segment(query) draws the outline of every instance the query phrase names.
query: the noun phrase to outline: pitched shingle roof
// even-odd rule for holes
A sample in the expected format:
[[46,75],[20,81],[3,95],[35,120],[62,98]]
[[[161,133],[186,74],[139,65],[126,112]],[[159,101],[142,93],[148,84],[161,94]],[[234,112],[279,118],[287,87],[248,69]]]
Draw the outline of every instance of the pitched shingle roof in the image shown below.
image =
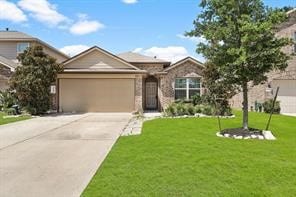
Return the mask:
[[123,53],[117,54],[117,56],[123,59],[128,62],[133,63],[157,63],[170,64],[170,62],[163,60],[155,58],[148,56],[143,55],[136,53],[130,52],[127,52]]
[[0,31],[0,39],[9,39],[7,40],[12,39],[35,39],[35,38],[29,35],[22,32],[14,31]]
[[0,64],[1,64],[10,68],[15,69],[18,65],[18,64],[2,56],[0,56]]
[[66,58],[68,58],[70,57],[52,46],[41,40],[37,38],[31,36],[22,32],[17,31],[13,31],[7,30],[9,31],[0,31],[0,41],[35,41],[42,44],[46,46],[54,51],[55,51]]

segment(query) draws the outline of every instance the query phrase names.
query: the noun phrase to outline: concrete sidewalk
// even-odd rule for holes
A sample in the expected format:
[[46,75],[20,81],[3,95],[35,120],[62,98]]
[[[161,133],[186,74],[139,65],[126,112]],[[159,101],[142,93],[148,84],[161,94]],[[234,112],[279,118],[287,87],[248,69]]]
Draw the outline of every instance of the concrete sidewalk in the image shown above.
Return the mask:
[[125,113],[88,113],[77,115],[63,115],[55,117],[42,117],[6,125],[0,126],[0,196],[68,196],[79,196],[93,176],[113,145],[116,141],[122,130],[132,115]]

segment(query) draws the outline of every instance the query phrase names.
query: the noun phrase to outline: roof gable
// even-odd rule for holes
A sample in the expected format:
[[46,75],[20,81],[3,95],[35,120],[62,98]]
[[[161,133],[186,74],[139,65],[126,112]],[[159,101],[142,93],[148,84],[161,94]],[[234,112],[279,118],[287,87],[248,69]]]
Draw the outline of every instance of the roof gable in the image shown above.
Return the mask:
[[175,63],[170,66],[164,70],[164,72],[168,71],[179,66],[183,65],[184,63],[189,61],[190,62],[197,65],[198,66],[202,68],[204,68],[204,67],[203,63],[202,63],[195,59],[191,57],[187,57],[183,59],[182,59]]
[[67,60],[63,63],[65,69],[69,68],[70,69],[88,69],[92,70],[107,69],[122,69],[139,70],[138,68],[134,66],[122,59],[116,56],[111,53],[96,46],[86,50],[79,54]]

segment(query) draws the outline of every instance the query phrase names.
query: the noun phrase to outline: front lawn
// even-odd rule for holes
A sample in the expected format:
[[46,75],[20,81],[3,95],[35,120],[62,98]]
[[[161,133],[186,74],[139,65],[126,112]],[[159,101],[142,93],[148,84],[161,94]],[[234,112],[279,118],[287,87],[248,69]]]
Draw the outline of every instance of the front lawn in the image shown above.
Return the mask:
[[24,120],[31,118],[29,115],[25,115],[16,117],[13,117],[5,118],[3,117],[7,115],[2,112],[0,112],[0,125],[1,125],[14,122]]
[[[145,122],[142,135],[138,136],[121,137],[117,142],[84,192],[82,196],[277,196],[296,196],[296,118],[287,116],[275,115],[271,123],[271,130],[278,139],[274,141],[246,140],[238,140],[216,137],[217,127],[217,120],[212,118],[159,119]],[[251,127],[264,129],[268,118],[267,114],[251,113],[250,118]],[[235,119],[222,119],[222,128],[233,127],[239,127],[241,123],[241,113],[237,111]]]

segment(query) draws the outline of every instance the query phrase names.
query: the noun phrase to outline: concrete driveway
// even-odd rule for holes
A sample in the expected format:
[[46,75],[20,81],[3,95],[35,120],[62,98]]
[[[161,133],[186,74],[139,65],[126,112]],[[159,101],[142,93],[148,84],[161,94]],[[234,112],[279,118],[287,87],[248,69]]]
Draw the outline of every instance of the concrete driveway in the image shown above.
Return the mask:
[[68,115],[63,115],[47,117],[42,117],[0,126],[0,196],[11,196],[15,197],[22,196],[52,196],[64,197],[79,196],[89,182],[119,136],[122,130],[132,115],[125,113],[86,113],[88,114]]

